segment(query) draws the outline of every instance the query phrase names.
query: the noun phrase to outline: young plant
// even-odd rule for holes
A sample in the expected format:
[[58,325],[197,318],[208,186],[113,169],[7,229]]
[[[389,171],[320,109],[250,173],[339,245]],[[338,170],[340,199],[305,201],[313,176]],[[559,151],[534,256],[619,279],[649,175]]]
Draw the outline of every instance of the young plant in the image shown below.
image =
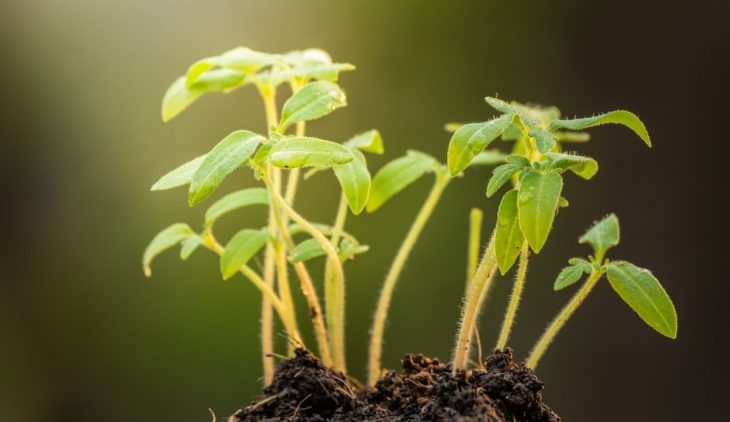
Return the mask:
[[558,333],[605,273],[610,285],[623,301],[633,309],[644,322],[661,334],[674,340],[677,335],[677,316],[673,303],[657,279],[648,271],[626,261],[611,261],[604,257],[607,251],[618,244],[620,239],[620,231],[618,218],[612,214],[597,222],[580,238],[579,243],[589,243],[593,249],[593,255],[587,259],[573,258],[569,260],[569,265],[562,270],[555,281],[554,290],[561,290],[577,282],[584,273],[588,275],[586,281],[551,323],[536,344],[527,360],[527,366],[534,369],[550,344]]
[[587,140],[587,133],[571,132],[609,123],[623,124],[633,131],[650,147],[650,138],[642,122],[632,113],[621,110],[586,118],[562,120],[558,109],[554,107],[543,108],[529,107],[515,102],[509,103],[487,96],[487,103],[502,114],[486,122],[466,124],[456,128],[450,142],[448,152],[448,167],[453,176],[465,170],[482,151],[497,138],[514,141],[512,152],[506,159],[506,163],[495,168],[487,186],[486,193],[489,198],[510,181],[513,187],[502,196],[497,213],[497,223],[474,276],[468,286],[453,356],[454,371],[465,369],[468,361],[471,340],[478,316],[497,270],[506,275],[519,256],[520,260],[513,288],[496,348],[503,349],[508,341],[524,286],[530,250],[537,254],[542,250],[551,231],[558,208],[569,204],[562,196],[564,172],[570,171],[585,179],[593,178],[599,168],[592,158],[562,152],[562,142],[579,142]]
[[[344,145],[304,135],[305,122],[320,118],[347,104],[345,94],[336,83],[340,72],[353,69],[353,65],[333,63],[326,52],[315,49],[279,54],[261,53],[241,46],[217,56],[203,59],[191,65],[186,74],[175,81],[165,94],[162,106],[162,121],[169,121],[206,93],[217,92],[228,93],[248,84],[254,85],[263,99],[269,133],[265,136],[246,130],[238,130],[228,135],[206,154],[186,163],[164,176],[153,187],[154,191],[189,185],[188,201],[191,206],[199,204],[215,191],[222,181],[239,168],[249,167],[265,187],[244,190],[226,196],[208,208],[202,233],[198,234],[182,223],[170,226],[153,239],[144,256],[145,271],[149,276],[149,264],[158,253],[177,244],[182,244],[182,257],[186,258],[201,244],[221,255],[221,270],[225,279],[240,271],[263,293],[262,312],[262,347],[265,383],[271,382],[274,368],[270,358],[273,351],[273,309],[278,314],[287,333],[295,342],[303,346],[297,326],[288,273],[289,263],[294,267],[309,305],[321,358],[325,364],[344,372],[344,299],[345,283],[342,262],[368,249],[342,230],[342,225],[332,228],[310,222],[294,210],[293,203],[298,185],[299,169],[305,167],[333,169],[343,189],[343,195],[353,211],[360,212],[369,198],[370,176],[360,150],[382,150],[382,139],[374,132],[354,139]],[[264,229],[242,229],[223,247],[212,232],[213,221],[231,211],[254,203],[269,206],[269,222]],[[325,325],[317,293],[304,263],[307,257],[306,249],[316,243],[327,258],[332,274],[327,301],[327,325]],[[293,93],[282,106],[280,119],[276,101],[277,87],[287,82]],[[263,275],[246,265],[261,249],[265,249]],[[294,245],[293,235],[305,232],[313,239]],[[282,170],[290,170],[284,192]]]

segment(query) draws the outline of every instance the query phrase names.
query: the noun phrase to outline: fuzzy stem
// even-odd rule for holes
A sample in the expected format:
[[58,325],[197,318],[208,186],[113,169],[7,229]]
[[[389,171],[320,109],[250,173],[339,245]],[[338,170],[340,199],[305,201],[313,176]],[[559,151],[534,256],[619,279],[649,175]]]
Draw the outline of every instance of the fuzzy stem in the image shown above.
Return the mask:
[[466,369],[469,354],[472,335],[475,328],[479,313],[492,283],[497,268],[494,237],[494,232],[491,237],[486,250],[478,267],[473,280],[469,283],[459,324],[459,330],[456,343],[453,354],[453,362],[454,372],[459,370]]
[[[334,275],[333,268],[331,261],[327,260],[325,265],[324,280],[325,304],[327,325],[332,335],[330,339],[332,349],[336,351],[335,341],[338,336],[343,337],[344,333],[335,333],[336,329],[344,330],[344,326],[338,324],[337,316],[338,312],[336,308],[339,304],[338,296],[339,294],[336,280]],[[348,210],[348,205],[344,193],[342,193],[340,199],[330,238],[331,244],[336,248],[339,244],[346,219]]]
[[436,180],[427,198],[407,234],[396,255],[392,265],[386,277],[379,297],[372,327],[369,354],[368,377],[368,384],[372,386],[377,382],[381,372],[381,363],[384,333],[387,316],[394,289],[399,277],[408,258],[424,227],[431,215],[450,179],[449,175],[444,175],[437,173]]
[[473,279],[479,262],[481,229],[482,225],[483,213],[479,208],[472,208],[470,214],[470,222],[469,235],[468,252],[467,275],[467,283]]
[[504,349],[508,341],[522,294],[526,278],[529,256],[529,249],[528,242],[524,240],[520,256],[520,260],[510,300],[505,315],[497,344],[496,349],[500,350]]
[[[330,241],[325,235],[288,205],[285,200],[277,191],[270,189],[274,202],[293,220],[297,223],[314,238],[315,238],[324,250],[328,258],[332,263],[337,295],[336,298],[335,317],[336,325],[329,328],[332,339],[333,368],[337,371],[345,373],[346,367],[344,351],[344,324],[345,282],[343,269],[336,250]],[[268,176],[264,178],[267,186],[271,187],[271,181]]]
[[[279,244],[276,248],[276,263],[280,296],[287,309],[289,310],[288,315],[290,319],[290,325],[297,331],[297,327],[295,309],[289,281],[285,245]],[[288,352],[290,356],[294,356],[294,350],[297,346],[291,341],[287,342]],[[295,338],[296,342],[300,343],[300,347],[304,347],[300,338]]]
[[540,359],[557,334],[580,305],[603,275],[603,271],[594,269],[586,281],[551,323],[541,337],[532,350],[526,362],[526,366],[530,368],[535,369]]

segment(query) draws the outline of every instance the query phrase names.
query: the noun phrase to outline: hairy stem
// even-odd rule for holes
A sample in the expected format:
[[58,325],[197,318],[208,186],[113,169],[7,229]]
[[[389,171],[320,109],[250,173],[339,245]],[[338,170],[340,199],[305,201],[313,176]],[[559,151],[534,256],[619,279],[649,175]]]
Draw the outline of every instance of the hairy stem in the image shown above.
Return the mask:
[[[332,327],[328,327],[332,339],[333,369],[346,373],[346,367],[344,351],[344,324],[345,282],[343,269],[336,250],[330,241],[324,234],[288,205],[283,197],[277,191],[270,189],[273,199],[277,206],[308,233],[315,238],[324,250],[328,258],[332,263],[337,295],[336,298],[335,316],[333,321],[336,321],[336,325]],[[263,179],[270,188],[272,183],[268,176]]]
[[[290,325],[296,329],[297,329],[295,310],[288,275],[287,261],[285,245],[281,244],[276,248],[276,263],[278,279],[279,294],[286,307],[289,311],[288,314],[291,320]],[[300,338],[293,339],[300,344],[296,345],[292,341],[287,342],[289,355],[294,356],[294,350],[296,346],[304,347]]]
[[463,306],[456,343],[453,354],[453,366],[455,371],[466,369],[471,343],[472,334],[475,328],[479,313],[492,283],[497,268],[494,237],[493,233],[473,279],[469,284]]
[[[339,324],[337,307],[340,306],[340,294],[334,272],[333,266],[331,261],[327,260],[325,265],[324,280],[325,303],[327,324],[331,334],[330,340],[332,350],[337,350],[335,344],[338,338],[344,338],[344,332],[337,333],[336,330],[344,330],[344,324]],[[338,208],[330,237],[331,244],[336,248],[339,244],[347,215],[348,207],[344,193],[342,193],[340,197]],[[344,356],[338,357],[344,360]],[[344,353],[343,348],[340,352]]]
[[539,361],[555,337],[590,292],[603,275],[603,271],[593,269],[591,273],[586,281],[551,323],[533,348],[526,362],[526,366],[530,368],[535,369]]
[[502,350],[506,347],[520,302],[525,283],[529,257],[529,249],[528,242],[524,241],[522,246],[518,268],[514,284],[513,289],[505,315],[497,344],[496,349]]
[[450,179],[448,175],[437,174],[436,180],[427,198],[407,234],[396,255],[392,265],[386,277],[379,297],[372,327],[369,354],[368,377],[368,384],[372,386],[377,382],[381,372],[381,363],[384,333],[387,316],[394,289],[399,277],[408,258],[425,225],[430,217],[444,190]]
[[479,208],[472,208],[470,212],[470,220],[469,235],[468,252],[467,275],[467,283],[472,280],[476,272],[477,266],[478,268],[481,240],[481,232],[483,213]]

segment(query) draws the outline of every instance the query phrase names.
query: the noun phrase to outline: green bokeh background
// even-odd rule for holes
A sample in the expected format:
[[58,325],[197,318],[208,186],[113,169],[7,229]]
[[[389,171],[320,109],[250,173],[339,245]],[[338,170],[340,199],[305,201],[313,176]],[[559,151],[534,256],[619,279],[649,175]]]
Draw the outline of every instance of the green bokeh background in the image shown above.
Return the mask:
[[[144,279],[140,266],[142,249],[158,230],[178,220],[198,227],[204,209],[186,206],[184,189],[151,194],[148,187],[164,172],[208,149],[235,128],[265,131],[263,110],[253,89],[205,97],[168,125],[160,123],[159,108],[163,90],[195,60],[239,45],[274,52],[310,47],[326,48],[336,60],[354,63],[359,69],[340,78],[350,106],[309,126],[312,135],[340,141],[363,129],[380,128],[386,143],[386,156],[369,160],[374,169],[412,147],[444,158],[449,135],[442,130],[446,121],[486,120],[492,114],[483,101],[484,95],[558,105],[568,117],[626,107],[643,117],[656,146],[650,151],[627,130],[617,127],[594,128],[592,143],[576,148],[597,158],[602,168],[590,183],[568,175],[565,194],[572,205],[561,211],[547,247],[531,264],[526,291],[511,343],[521,358],[571,292],[552,293],[552,280],[569,257],[589,252],[575,240],[592,221],[611,211],[621,218],[624,242],[612,254],[652,269],[673,297],[680,316],[679,339],[674,343],[653,333],[602,283],[568,325],[539,367],[548,402],[568,421],[704,420],[719,416],[727,387],[727,276],[710,263],[722,260],[720,235],[725,229],[727,189],[718,184],[728,141],[716,134],[728,123],[720,97],[727,93],[728,57],[727,2],[653,2],[405,1],[146,1],[39,0],[0,3],[1,124],[0,179],[3,232],[0,265],[0,421],[96,421],[209,420],[208,407],[222,418],[260,393],[258,330],[259,294],[242,276],[222,283],[214,256],[203,251],[182,264],[172,252],[157,260],[152,279]],[[482,195],[489,171],[480,169],[451,184],[409,262],[396,293],[386,338],[385,365],[395,368],[406,351],[449,357],[464,284],[467,220],[470,206],[485,209],[485,224],[493,225],[496,203]],[[363,376],[371,310],[388,265],[430,184],[423,180],[374,214],[351,219],[347,229],[371,246],[371,252],[348,265],[348,358],[354,376]],[[326,222],[334,217],[337,184],[332,176],[319,176],[303,186],[296,207],[311,220]],[[481,329],[486,348],[492,346],[510,286],[509,278],[498,282],[483,314]],[[226,218],[221,233],[264,224],[264,212],[246,211]],[[244,173],[225,182],[222,192],[256,183]]]

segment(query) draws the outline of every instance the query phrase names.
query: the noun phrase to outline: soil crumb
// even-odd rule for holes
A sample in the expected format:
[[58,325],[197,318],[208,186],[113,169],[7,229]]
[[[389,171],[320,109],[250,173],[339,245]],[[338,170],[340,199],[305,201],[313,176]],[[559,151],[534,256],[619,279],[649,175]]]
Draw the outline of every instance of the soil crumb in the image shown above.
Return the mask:
[[268,422],[289,421],[293,422],[340,421],[409,422],[429,421],[488,422],[560,422],[559,416],[543,402],[541,391],[544,385],[529,369],[513,361],[510,348],[495,352],[485,360],[485,369],[453,374],[450,366],[421,355],[406,355],[402,362],[402,372],[388,371],[373,388],[358,389],[341,374],[324,367],[319,360],[305,350],[297,350],[295,357],[278,362],[273,383],[264,389],[264,398],[240,410],[229,418],[228,422],[246,422],[259,421]]

